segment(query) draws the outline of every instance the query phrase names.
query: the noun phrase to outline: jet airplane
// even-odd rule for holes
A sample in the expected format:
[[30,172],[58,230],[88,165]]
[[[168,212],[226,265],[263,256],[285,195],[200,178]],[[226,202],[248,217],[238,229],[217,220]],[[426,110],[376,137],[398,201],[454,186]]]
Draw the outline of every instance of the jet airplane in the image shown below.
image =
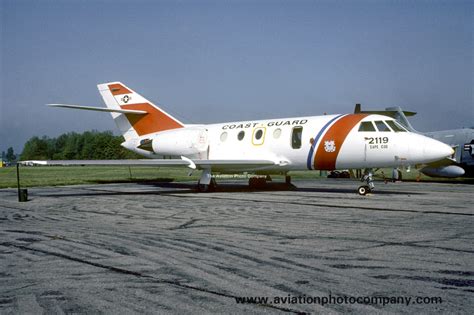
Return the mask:
[[[359,194],[364,195],[374,189],[372,177],[372,168],[395,167],[436,161],[450,156],[454,153],[451,147],[434,139],[409,131],[392,118],[380,115],[360,113],[231,122],[211,124],[185,124],[120,82],[109,82],[97,86],[107,108],[62,104],[48,104],[51,106],[87,110],[110,112],[125,140],[121,146],[150,159],[134,160],[124,160],[28,161],[32,163],[50,165],[131,165],[182,166],[203,171],[197,186],[202,192],[211,189],[216,184],[211,174],[228,173],[244,173],[262,175],[282,174],[286,175],[286,183],[290,183],[289,171],[306,170],[367,169],[363,178],[367,183],[358,188]],[[260,185],[265,183],[265,177],[249,178],[249,185]]]

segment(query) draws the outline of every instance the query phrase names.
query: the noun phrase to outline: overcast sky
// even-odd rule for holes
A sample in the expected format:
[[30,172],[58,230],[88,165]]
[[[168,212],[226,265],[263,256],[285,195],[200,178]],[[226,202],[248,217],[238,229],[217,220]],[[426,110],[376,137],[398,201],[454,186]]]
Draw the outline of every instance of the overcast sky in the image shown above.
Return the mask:
[[411,120],[416,129],[427,131],[474,126],[473,63],[474,1],[179,1],[37,1],[1,0],[1,51],[0,150],[13,146],[17,152],[21,150],[25,141],[33,136],[57,136],[68,131],[107,130],[117,131],[109,113],[78,111],[45,107],[46,102],[104,106],[95,85],[110,81],[121,81],[147,98],[160,103],[167,110],[185,122],[202,123],[353,112],[354,103],[361,102],[363,109],[377,109],[396,105],[419,113]]

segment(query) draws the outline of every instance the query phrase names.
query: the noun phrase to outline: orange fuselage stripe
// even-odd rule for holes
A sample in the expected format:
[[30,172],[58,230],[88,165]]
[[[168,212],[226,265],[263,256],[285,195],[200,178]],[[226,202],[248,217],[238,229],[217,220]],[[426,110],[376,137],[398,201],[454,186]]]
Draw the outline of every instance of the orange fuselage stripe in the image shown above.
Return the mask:
[[[314,159],[314,169],[321,170],[334,170],[336,167],[336,163],[337,157],[342,146],[345,140],[349,133],[354,127],[357,124],[365,117],[369,115],[363,114],[349,114],[336,121],[328,130],[321,140],[318,146]],[[325,141],[334,141],[335,147],[334,152],[327,152],[325,149]]]

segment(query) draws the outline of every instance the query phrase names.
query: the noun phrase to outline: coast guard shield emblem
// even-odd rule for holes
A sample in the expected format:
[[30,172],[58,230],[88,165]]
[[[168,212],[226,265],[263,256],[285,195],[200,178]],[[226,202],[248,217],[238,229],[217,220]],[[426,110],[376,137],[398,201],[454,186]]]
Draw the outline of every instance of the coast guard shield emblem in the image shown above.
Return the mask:
[[334,140],[328,140],[330,141],[325,141],[324,144],[324,150],[329,153],[334,152],[336,151],[336,147],[335,142]]

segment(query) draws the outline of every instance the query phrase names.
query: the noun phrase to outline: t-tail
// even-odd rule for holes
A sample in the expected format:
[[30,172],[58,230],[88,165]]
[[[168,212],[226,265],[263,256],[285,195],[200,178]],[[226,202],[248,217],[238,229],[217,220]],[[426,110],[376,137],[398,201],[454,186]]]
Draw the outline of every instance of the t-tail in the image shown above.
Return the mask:
[[[108,109],[116,110],[111,112],[112,116],[124,138],[127,140],[141,136],[166,130],[175,129],[184,127],[184,124],[160,108],[120,82],[108,82],[110,83],[99,84],[98,89]],[[130,112],[121,113],[119,110],[125,110]],[[144,113],[137,113],[140,111]],[[138,111],[135,113],[132,111]]]

